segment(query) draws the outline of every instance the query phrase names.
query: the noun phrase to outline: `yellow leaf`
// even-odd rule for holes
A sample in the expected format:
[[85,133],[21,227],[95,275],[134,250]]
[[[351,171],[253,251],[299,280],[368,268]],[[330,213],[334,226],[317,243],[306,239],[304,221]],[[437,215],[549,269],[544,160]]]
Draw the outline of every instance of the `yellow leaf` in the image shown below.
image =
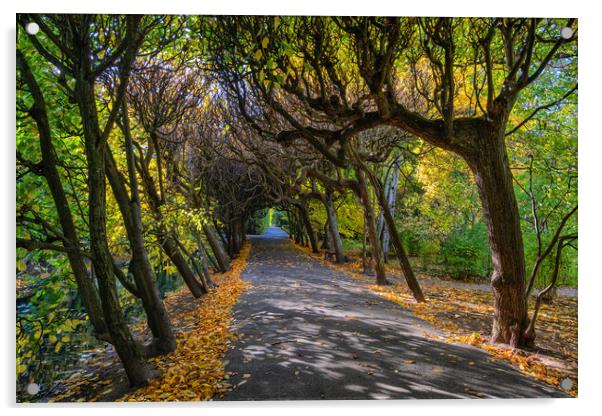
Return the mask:
[[19,364],[17,367],[17,374],[23,374],[27,369],[27,365],[23,364]]

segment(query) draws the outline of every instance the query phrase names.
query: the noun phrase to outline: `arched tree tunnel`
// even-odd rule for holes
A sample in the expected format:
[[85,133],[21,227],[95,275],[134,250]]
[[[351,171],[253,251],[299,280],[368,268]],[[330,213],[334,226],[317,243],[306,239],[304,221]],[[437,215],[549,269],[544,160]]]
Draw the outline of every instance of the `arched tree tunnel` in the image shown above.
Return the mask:
[[[33,264],[40,252],[66,259],[63,266],[98,338],[112,344],[132,386],[146,385],[157,375],[147,359],[181,349],[157,284],[159,270],[172,270],[196,299],[220,289],[215,276],[228,273],[253,236],[248,278],[259,287],[249,298],[266,308],[235,306],[238,319],[245,313],[305,320],[292,331],[268,322],[263,328],[297,336],[304,327],[335,350],[359,341],[352,336],[344,342],[320,331],[320,325],[340,325],[355,332],[337,313],[337,303],[370,302],[340,271],[361,258],[361,272],[379,292],[403,286],[412,307],[428,309],[431,298],[417,269],[417,250],[441,256],[435,265],[447,273],[490,276],[489,337],[493,344],[530,349],[536,344],[537,314],[562,273],[572,273],[574,260],[562,262],[576,247],[576,144],[573,139],[576,113],[576,21],[572,19],[391,18],[241,16],[29,15],[18,15],[17,134],[17,237],[18,256]],[[398,323],[383,316],[386,307],[377,306],[374,313],[354,309],[364,321],[356,327],[368,338],[356,353],[366,354],[381,342],[387,358],[401,353],[385,334],[367,335],[377,320],[392,331],[407,331],[394,341],[440,354],[442,345],[423,339],[411,325],[419,325],[405,312],[393,311]],[[319,360],[335,379],[356,373],[353,352],[350,363],[313,345],[296,352],[313,356],[303,379],[317,377]],[[122,290],[139,302],[153,337],[147,344],[135,339],[123,309]],[[422,390],[414,376],[390,395],[426,397],[441,386],[434,381]],[[552,107],[562,109],[548,116],[568,133],[557,137],[534,115]],[[303,270],[305,262],[292,251],[293,244],[307,249],[313,274]],[[328,312],[330,323],[308,317],[310,306]],[[248,397],[270,397],[266,390],[249,384]],[[29,35],[24,28],[35,21],[44,36]],[[490,377],[496,370],[483,365],[474,377]],[[522,396],[506,386],[490,395]],[[295,301],[286,285],[305,286]],[[524,383],[525,397],[545,391]],[[554,27],[571,28],[571,37],[558,36]],[[388,372],[380,383],[394,383],[395,374]],[[288,259],[290,266],[271,255],[270,249]],[[455,389],[432,397],[462,395]],[[381,393],[357,387],[370,398]],[[412,352],[405,361],[427,359]],[[511,383],[519,379],[509,373],[503,379]],[[540,288],[534,302],[530,297],[535,286]]]

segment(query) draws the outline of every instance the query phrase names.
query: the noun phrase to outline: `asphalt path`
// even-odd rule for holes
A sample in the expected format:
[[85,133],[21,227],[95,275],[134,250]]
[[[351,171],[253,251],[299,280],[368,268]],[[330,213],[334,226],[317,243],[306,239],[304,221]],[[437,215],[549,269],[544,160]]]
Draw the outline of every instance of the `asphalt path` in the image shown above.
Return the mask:
[[335,270],[295,249],[282,229],[271,227],[261,236],[251,236],[252,250],[242,278],[253,285],[242,295],[234,309],[232,329],[239,335],[226,356],[226,370],[233,373],[229,381],[235,387],[225,395],[224,400],[322,400],[381,399],[514,398],[569,397],[562,392],[522,374],[508,363],[493,359],[484,351],[472,346],[445,343],[436,339],[439,332],[407,310],[372,293],[363,285],[346,274]]

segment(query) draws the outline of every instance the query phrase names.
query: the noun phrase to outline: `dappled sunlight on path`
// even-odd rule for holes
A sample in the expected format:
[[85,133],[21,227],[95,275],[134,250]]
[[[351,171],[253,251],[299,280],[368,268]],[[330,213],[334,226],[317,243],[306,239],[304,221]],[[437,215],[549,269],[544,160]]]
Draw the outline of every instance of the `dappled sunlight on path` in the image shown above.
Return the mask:
[[486,352],[470,346],[437,341],[438,331],[399,306],[373,294],[353,279],[295,250],[282,230],[271,227],[265,235],[251,237],[253,246],[248,266],[241,277],[254,285],[240,299],[234,310],[234,323],[232,329],[240,335],[226,356],[226,370],[232,373],[229,382],[235,386],[223,399],[231,400],[346,399],[520,397],[565,397],[563,393],[521,374],[506,363],[493,360]]

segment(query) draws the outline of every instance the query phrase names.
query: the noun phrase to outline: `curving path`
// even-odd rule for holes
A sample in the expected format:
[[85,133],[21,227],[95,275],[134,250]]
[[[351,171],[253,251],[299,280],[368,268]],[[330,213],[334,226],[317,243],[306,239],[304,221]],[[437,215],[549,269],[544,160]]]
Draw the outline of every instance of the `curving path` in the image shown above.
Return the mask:
[[248,265],[241,277],[254,285],[240,299],[234,310],[233,330],[240,335],[226,356],[226,371],[235,372],[228,381],[236,387],[225,395],[224,400],[399,399],[406,398],[475,398],[568,397],[563,393],[521,374],[507,363],[491,360],[486,352],[470,346],[444,343],[428,337],[424,333],[438,334],[437,330],[399,306],[371,293],[351,277],[330,268],[295,249],[281,229],[272,227],[264,235],[251,237],[252,249]]

